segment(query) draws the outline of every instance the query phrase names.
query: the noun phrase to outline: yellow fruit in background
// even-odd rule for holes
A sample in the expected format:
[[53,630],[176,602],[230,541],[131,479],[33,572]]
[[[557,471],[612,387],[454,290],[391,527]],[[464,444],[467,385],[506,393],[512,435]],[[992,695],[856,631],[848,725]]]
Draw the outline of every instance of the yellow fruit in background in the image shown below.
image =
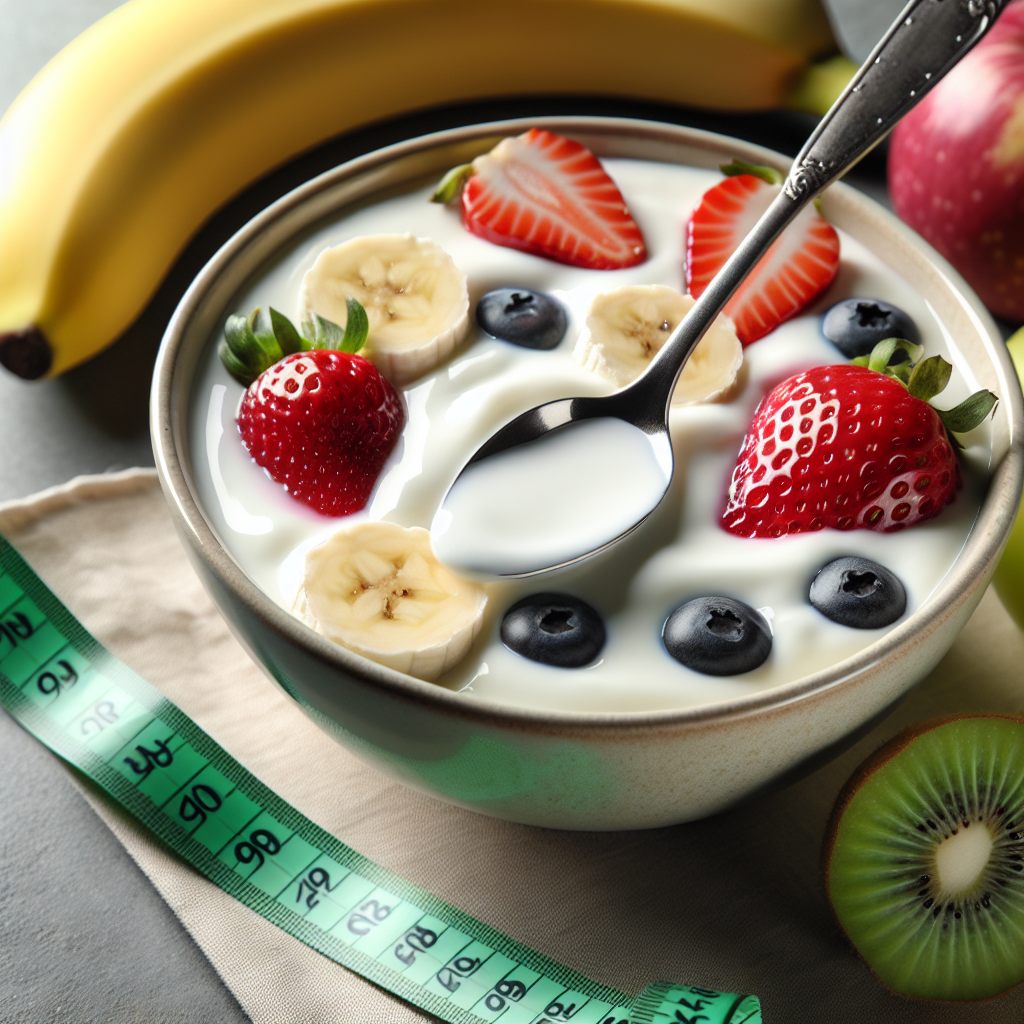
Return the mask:
[[334,135],[385,118],[438,104],[524,94],[592,94],[672,102],[720,110],[763,109],[780,105],[811,56],[834,46],[819,0],[244,0],[131,0],[78,37],[29,84],[0,122],[0,362],[24,378],[58,374],[109,344],[140,313],[171,264],[200,225],[233,195],[278,165]]
[[[1004,605],[1020,626],[1024,630],[1024,504],[1022,504],[994,578],[994,585]],[[1007,345],[1019,378],[1024,388],[1024,328],[1020,328],[1008,341]]]

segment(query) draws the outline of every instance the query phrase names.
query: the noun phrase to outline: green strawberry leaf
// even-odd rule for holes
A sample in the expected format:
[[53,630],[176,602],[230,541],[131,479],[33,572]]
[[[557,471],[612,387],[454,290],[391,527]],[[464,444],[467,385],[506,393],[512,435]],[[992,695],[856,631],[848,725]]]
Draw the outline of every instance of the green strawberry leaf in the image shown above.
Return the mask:
[[224,330],[224,339],[219,348],[220,359],[229,373],[246,387],[270,367],[288,355],[313,349],[332,349],[354,354],[365,345],[369,331],[369,321],[364,307],[352,297],[347,297],[347,322],[344,330],[337,324],[314,313],[312,320],[305,321],[301,335],[290,320],[273,307],[269,308],[270,331],[259,330],[261,309],[257,307],[249,316],[234,315],[227,318]]
[[369,325],[368,316],[365,309],[360,302],[351,296],[346,296],[347,316],[344,334],[338,347],[340,351],[348,353],[356,353],[365,345],[369,331]]
[[287,355],[297,352],[309,350],[310,344],[306,339],[302,337],[288,318],[272,307],[268,307],[272,330],[283,354]]
[[303,333],[313,349],[331,349],[348,353],[358,352],[365,344],[369,333],[369,321],[364,307],[354,297],[346,296],[347,313],[346,324],[344,330],[337,324],[313,312],[312,318],[303,323]]
[[[870,354],[851,360],[854,365],[863,366],[899,380],[912,396],[926,402],[944,390],[950,379],[953,367],[948,361],[937,355],[922,360],[923,346],[915,345],[904,339],[890,338],[877,343]],[[953,434],[970,432],[987,418],[998,402],[997,396],[986,390],[980,390],[951,410],[934,409],[943,423],[955,448],[962,450],[963,446]],[[907,352],[908,360],[890,366],[890,360],[899,351]]]
[[219,356],[222,363],[231,376],[244,386],[248,386],[254,378],[251,374],[248,367],[232,350],[226,340],[221,340],[219,347]]
[[877,372],[885,373],[902,378],[902,374],[895,373],[896,367],[907,365],[903,362],[893,367],[889,366],[890,360],[897,351],[904,351],[909,358],[911,366],[918,361],[923,353],[923,346],[913,344],[905,339],[889,338],[876,343],[869,356],[853,360],[858,365],[864,365]]
[[260,311],[258,307],[249,317],[234,315],[227,318],[224,331],[224,342],[220,347],[220,357],[224,366],[233,377],[246,386],[283,356],[275,335],[265,332],[256,333],[255,329]]
[[448,204],[460,196],[467,180],[473,175],[473,167],[471,163],[457,166],[448,171],[443,177],[430,197],[430,202]]
[[303,323],[303,333],[310,342],[313,349],[338,349],[345,334],[339,325],[318,315],[314,312],[311,317]]
[[742,175],[752,175],[761,179],[770,184],[780,184],[784,177],[777,171],[767,166],[752,164],[734,157],[730,164],[720,165],[720,171],[727,177]]
[[245,361],[255,352],[256,342],[249,320],[245,317],[240,315],[232,315],[227,318],[224,330],[225,341],[231,350],[240,360]]
[[980,390],[950,410],[935,410],[949,432],[966,433],[972,430],[986,419],[998,403],[998,397],[986,390]]
[[913,372],[914,364],[908,360],[889,365],[887,369],[887,374],[897,379],[906,386],[909,386],[909,382]]
[[906,382],[909,393],[915,397],[927,401],[943,391],[949,382],[953,368],[951,364],[937,354],[915,364]]

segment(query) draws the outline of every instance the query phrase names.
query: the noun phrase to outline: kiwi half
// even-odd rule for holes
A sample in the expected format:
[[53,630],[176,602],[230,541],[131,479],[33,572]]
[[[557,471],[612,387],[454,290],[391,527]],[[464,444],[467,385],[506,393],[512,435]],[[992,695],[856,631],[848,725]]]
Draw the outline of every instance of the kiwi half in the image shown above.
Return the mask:
[[844,788],[833,811],[825,842],[825,874],[828,893],[840,924],[869,967],[887,987],[902,995],[935,1000],[976,1000],[992,997],[1024,981],[1024,716],[967,714],[921,724],[894,738],[862,764]]

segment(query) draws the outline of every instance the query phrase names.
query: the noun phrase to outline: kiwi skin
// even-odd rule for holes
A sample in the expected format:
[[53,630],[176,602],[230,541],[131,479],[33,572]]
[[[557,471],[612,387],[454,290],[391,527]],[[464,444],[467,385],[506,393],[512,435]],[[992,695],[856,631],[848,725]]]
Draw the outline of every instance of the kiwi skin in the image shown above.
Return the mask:
[[[915,992],[902,991],[887,983],[859,948],[842,921],[833,899],[830,884],[832,859],[835,851],[841,821],[854,798],[868,779],[901,753],[918,738],[940,727],[959,721],[974,719],[1006,721],[1024,726],[1024,714],[967,712],[925,720],[899,733],[866,759],[854,772],[841,790],[831,813],[825,834],[822,861],[825,888],[837,922],[847,938],[881,984],[897,995],[923,1001],[967,1001],[976,1002],[999,997],[1020,983],[1019,979],[998,991],[991,991],[983,994],[931,996]],[[1021,861],[1019,854],[1014,859]]]

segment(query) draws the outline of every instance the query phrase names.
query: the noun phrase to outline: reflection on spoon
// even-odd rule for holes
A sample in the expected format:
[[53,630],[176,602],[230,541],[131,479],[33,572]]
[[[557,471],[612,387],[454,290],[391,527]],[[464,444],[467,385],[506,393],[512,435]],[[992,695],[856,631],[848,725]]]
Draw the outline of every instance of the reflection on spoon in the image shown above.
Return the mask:
[[632,530],[657,506],[671,481],[673,462],[670,442],[664,431],[650,434],[619,418],[608,416],[576,422],[469,465],[457,479],[434,518],[430,533],[436,556],[455,571],[470,575],[525,576],[576,560]]

